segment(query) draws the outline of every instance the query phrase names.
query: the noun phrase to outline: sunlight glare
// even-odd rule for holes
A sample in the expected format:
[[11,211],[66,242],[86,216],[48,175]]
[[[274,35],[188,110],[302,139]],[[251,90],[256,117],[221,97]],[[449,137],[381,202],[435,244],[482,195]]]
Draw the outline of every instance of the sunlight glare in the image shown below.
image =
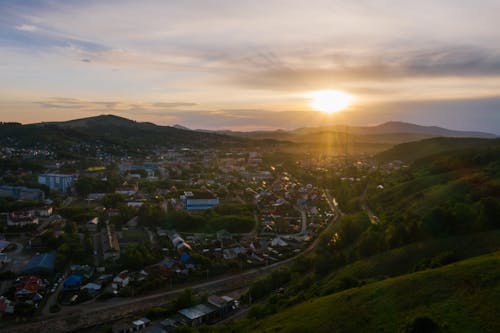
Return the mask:
[[311,101],[311,107],[316,110],[327,113],[334,113],[346,109],[351,104],[352,100],[352,96],[345,92],[337,90],[322,90],[314,92],[310,95]]

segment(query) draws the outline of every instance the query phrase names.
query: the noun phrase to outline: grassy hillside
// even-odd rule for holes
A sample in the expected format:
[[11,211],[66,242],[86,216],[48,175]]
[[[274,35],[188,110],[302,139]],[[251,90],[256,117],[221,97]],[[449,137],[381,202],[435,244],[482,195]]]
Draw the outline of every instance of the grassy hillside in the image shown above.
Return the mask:
[[498,253],[477,257],[446,266],[389,279],[331,295],[310,300],[254,323],[241,323],[237,331],[266,332],[432,332],[430,328],[435,325],[436,331],[447,332],[500,332],[500,320],[498,316],[500,312],[500,254]]
[[376,158],[383,161],[402,160],[406,162],[411,162],[423,158],[435,155],[440,153],[466,149],[488,148],[500,148],[500,139],[462,138],[450,138],[440,137],[438,138],[424,139],[424,140],[399,144],[388,150],[380,153],[376,155]]
[[432,267],[438,267],[449,263],[500,250],[500,230],[494,230],[470,235],[458,236],[422,242],[414,243],[366,258],[340,268],[318,282],[318,294],[326,295],[354,286],[410,273]]

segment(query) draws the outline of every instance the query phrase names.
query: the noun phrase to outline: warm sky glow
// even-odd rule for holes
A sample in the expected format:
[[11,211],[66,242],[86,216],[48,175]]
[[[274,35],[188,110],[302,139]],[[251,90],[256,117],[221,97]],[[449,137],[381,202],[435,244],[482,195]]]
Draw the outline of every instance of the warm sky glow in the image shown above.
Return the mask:
[[[28,122],[59,120],[103,114],[114,114],[134,119],[165,124],[179,123],[191,127],[247,129],[290,128],[344,121],[354,125],[366,125],[391,120],[410,121],[423,124],[500,133],[500,30],[498,24],[499,0],[427,0],[408,2],[393,0],[346,1],[342,0],[197,1],[131,0],[1,0],[0,5],[0,120]],[[306,93],[328,89],[344,91],[356,97],[356,103],[332,116],[312,111]]]
[[316,110],[327,113],[334,113],[348,108],[353,98],[348,94],[342,91],[334,90],[321,90],[311,94],[311,107]]

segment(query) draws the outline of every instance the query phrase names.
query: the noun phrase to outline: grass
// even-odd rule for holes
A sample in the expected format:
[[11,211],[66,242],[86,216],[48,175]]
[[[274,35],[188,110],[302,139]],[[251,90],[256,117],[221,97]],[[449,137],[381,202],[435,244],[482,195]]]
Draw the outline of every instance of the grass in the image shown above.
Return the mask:
[[417,266],[425,267],[441,254],[446,253],[451,253],[456,260],[460,260],[496,251],[500,249],[500,230],[497,230],[469,235],[446,238],[412,244],[385,252],[365,259],[359,260],[349,265],[343,267],[326,277],[320,285],[320,292],[325,295],[341,289],[344,279],[351,279],[368,282],[380,280],[386,277],[392,277],[413,272]]
[[147,241],[148,237],[147,233],[143,230],[137,229],[129,229],[127,230],[122,230],[121,233],[122,236],[121,239],[124,242],[138,242],[138,243]]
[[327,296],[312,299],[242,328],[241,331],[264,332],[402,332],[418,317],[429,318],[438,325],[441,332],[500,332],[500,320],[498,316],[500,312],[500,253],[496,252],[445,266],[388,279]]

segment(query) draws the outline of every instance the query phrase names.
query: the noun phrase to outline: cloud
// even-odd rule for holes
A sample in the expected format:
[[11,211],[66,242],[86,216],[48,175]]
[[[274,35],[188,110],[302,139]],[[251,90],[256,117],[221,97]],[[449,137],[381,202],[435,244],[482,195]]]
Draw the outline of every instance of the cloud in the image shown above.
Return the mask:
[[[292,89],[296,90],[313,89],[319,86],[345,85],[354,82],[377,82],[390,80],[395,81],[406,79],[429,79],[454,77],[458,78],[479,77],[500,77],[500,48],[482,48],[463,46],[448,46],[450,47],[424,50],[390,51],[385,52],[383,57],[370,54],[358,56],[353,56],[349,62],[343,61],[349,54],[339,53],[328,54],[319,60],[320,64],[316,65],[309,65],[305,54],[301,60],[287,64],[284,60],[268,62],[264,67],[255,61],[250,61],[256,66],[235,73],[230,81],[250,88],[287,90]],[[343,59],[341,61],[331,59]],[[360,91],[367,89],[363,87]]]
[[122,101],[102,101],[60,97],[55,97],[42,101],[35,101],[33,103],[43,108],[54,108],[59,109],[64,108],[69,110],[74,109],[84,109],[96,111],[112,111],[130,113],[143,111],[152,114],[158,114],[166,110],[177,110],[180,108],[187,108],[198,105],[197,103],[191,102],[137,102],[133,103]]
[[186,107],[190,107],[198,105],[196,104],[198,103],[188,102],[157,102],[151,104],[155,107],[162,108],[171,108]]
[[38,30],[38,28],[32,25],[27,24],[23,24],[15,27],[16,30],[26,32],[34,32]]

